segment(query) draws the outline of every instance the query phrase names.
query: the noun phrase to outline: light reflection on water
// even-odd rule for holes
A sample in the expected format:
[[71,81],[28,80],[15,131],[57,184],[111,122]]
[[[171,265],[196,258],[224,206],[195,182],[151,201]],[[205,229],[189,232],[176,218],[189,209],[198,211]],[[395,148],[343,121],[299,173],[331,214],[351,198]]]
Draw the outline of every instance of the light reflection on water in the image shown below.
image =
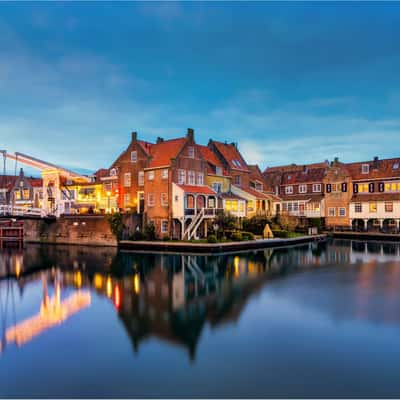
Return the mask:
[[208,256],[124,253],[111,248],[92,248],[60,246],[27,246],[23,251],[8,249],[0,253],[1,344],[0,349],[0,396],[40,396],[151,397],[226,396],[231,397],[400,396],[400,386],[396,372],[400,366],[398,338],[400,331],[400,245],[395,243],[364,242],[338,240],[328,243],[316,243],[274,250],[270,249],[228,255]]

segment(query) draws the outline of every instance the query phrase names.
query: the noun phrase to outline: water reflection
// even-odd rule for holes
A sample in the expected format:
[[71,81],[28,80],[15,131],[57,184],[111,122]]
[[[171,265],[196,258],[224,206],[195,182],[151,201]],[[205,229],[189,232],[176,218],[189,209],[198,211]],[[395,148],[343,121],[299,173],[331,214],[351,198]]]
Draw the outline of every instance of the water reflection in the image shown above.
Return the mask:
[[[23,250],[15,249],[3,250],[0,259],[2,331],[1,351],[13,343],[20,346],[53,327],[66,322],[71,316],[90,305],[92,292],[110,299],[131,340],[133,351],[137,352],[142,342],[151,337],[179,346],[186,350],[190,359],[195,359],[197,347],[201,333],[206,323],[213,328],[237,321],[250,297],[259,291],[271,279],[312,269],[356,264],[356,287],[351,294],[356,300],[349,304],[343,303],[339,313],[342,317],[348,315],[358,317],[398,321],[397,302],[391,307],[389,300],[378,310],[370,306],[371,293],[379,285],[389,296],[396,296],[400,287],[400,275],[398,261],[400,251],[399,244],[349,241],[336,240],[330,243],[315,243],[275,250],[270,249],[245,253],[215,256],[148,254],[123,253],[111,248],[98,249],[56,246],[28,246]],[[42,297],[33,314],[22,320],[11,323],[16,296],[23,301],[26,286],[42,281]],[[313,307],[322,306],[318,300],[300,292],[297,298],[298,302],[312,302]],[[375,279],[379,272],[380,263],[384,263],[386,270],[381,279]],[[321,285],[333,283],[322,280]],[[49,290],[54,295],[49,298]]]

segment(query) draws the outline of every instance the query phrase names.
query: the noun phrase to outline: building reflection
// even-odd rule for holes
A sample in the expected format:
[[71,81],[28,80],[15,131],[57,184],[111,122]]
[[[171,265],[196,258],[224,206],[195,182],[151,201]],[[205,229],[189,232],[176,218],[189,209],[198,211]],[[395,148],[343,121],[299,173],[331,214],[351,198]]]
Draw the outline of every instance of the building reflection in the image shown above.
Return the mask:
[[[4,292],[6,283],[15,279],[19,289],[18,296],[23,297],[25,287],[32,282],[42,281],[43,287],[42,303],[37,314],[6,329],[3,333],[7,343],[14,342],[20,345],[62,322],[80,310],[89,306],[91,300],[90,293],[94,292],[109,299],[129,335],[134,352],[138,352],[143,342],[154,337],[167,343],[181,347],[187,352],[190,359],[194,359],[199,339],[206,323],[213,328],[237,322],[250,297],[256,294],[270,281],[283,275],[315,268],[328,268],[333,265],[357,264],[358,284],[356,292],[356,315],[362,318],[368,318],[368,285],[374,285],[373,277],[377,268],[376,257],[391,264],[388,274],[399,278],[396,285],[391,278],[385,278],[383,283],[388,293],[394,293],[400,286],[399,266],[394,264],[393,257],[399,256],[399,244],[381,244],[372,246],[361,242],[336,241],[329,243],[312,243],[294,247],[215,256],[122,253],[112,248],[101,249],[61,246],[28,246],[23,252],[14,250],[2,252],[0,259],[0,291]],[[53,290],[53,297],[48,297],[47,286],[50,282]],[[61,295],[62,289],[72,294],[63,300]],[[391,314],[386,310],[385,318],[393,318]],[[31,335],[27,328],[31,325]],[[37,329],[39,325],[44,329]]]

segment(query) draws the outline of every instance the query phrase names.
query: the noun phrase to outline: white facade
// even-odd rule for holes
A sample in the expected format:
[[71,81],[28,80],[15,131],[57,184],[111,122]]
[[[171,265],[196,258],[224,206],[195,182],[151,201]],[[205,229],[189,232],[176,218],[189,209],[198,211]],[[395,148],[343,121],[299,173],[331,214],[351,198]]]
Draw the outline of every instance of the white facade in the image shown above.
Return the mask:
[[[362,219],[366,220],[373,219],[400,219],[400,201],[362,201],[360,202],[351,202],[349,215],[350,219]],[[391,203],[394,211],[387,211],[388,205],[390,209],[390,205],[387,203]],[[357,206],[359,211],[360,204],[361,206],[361,212],[356,210]],[[376,206],[376,212],[375,209],[375,204]]]

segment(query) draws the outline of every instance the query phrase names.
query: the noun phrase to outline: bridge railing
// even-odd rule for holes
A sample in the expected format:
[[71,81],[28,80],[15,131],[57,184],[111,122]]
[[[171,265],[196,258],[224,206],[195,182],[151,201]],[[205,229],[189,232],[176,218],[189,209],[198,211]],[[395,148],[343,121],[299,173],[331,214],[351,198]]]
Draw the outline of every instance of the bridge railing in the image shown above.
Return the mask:
[[0,216],[37,216],[41,217],[42,215],[42,210],[39,208],[29,208],[20,206],[4,205],[0,205]]

